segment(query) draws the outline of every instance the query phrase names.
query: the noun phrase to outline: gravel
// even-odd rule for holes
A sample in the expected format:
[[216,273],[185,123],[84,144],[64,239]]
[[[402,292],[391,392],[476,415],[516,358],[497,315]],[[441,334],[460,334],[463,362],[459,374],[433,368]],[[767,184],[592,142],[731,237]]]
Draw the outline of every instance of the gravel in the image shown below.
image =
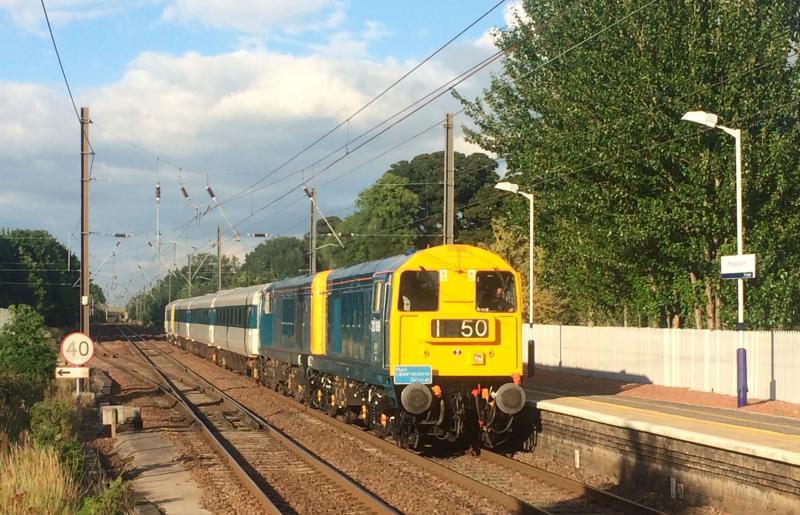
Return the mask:
[[358,482],[365,488],[399,511],[406,513],[507,513],[487,500],[473,493],[421,470],[391,454],[367,445],[363,442],[303,413],[302,407],[292,408],[264,393],[263,387],[244,377],[224,369],[161,341],[158,347],[170,353],[190,368],[286,433],[322,459]]

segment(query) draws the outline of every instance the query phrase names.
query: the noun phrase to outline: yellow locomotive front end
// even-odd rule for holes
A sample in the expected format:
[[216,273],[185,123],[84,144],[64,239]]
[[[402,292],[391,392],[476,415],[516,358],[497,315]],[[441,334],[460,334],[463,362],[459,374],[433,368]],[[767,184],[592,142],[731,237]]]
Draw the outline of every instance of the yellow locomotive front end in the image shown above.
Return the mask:
[[521,298],[519,275],[500,257],[486,250],[466,245],[445,245],[417,252],[394,272],[392,282],[392,308],[389,323],[389,367],[406,418],[400,425],[406,433],[399,436],[415,441],[420,431],[449,439],[473,432],[491,446],[509,429],[514,416],[525,406],[525,394],[519,383],[522,371]]

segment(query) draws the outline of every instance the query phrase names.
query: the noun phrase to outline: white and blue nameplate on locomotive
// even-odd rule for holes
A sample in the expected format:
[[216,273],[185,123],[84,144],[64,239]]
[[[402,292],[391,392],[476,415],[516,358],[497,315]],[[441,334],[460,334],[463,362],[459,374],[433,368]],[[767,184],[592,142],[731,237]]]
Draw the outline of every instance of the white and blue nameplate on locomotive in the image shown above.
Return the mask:
[[413,383],[426,384],[432,384],[432,367],[429,365],[410,365],[408,366],[396,366],[394,369],[394,384],[399,385],[405,385]]

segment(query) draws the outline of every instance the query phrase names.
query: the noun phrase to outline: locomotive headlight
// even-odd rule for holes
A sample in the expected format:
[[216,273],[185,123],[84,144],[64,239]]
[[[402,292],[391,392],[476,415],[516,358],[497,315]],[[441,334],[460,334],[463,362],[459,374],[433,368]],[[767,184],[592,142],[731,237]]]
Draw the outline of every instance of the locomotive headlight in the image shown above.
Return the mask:
[[426,386],[419,383],[411,383],[405,387],[401,393],[401,404],[405,410],[414,415],[422,414],[430,408],[432,401],[432,395],[430,389]]
[[483,352],[475,352],[473,355],[473,361],[472,359],[473,364],[480,365],[484,364],[485,362],[485,357]]
[[510,415],[514,415],[521,411],[527,402],[526,394],[523,388],[516,384],[512,383],[505,383],[497,391],[495,395],[495,401],[499,409],[504,413]]

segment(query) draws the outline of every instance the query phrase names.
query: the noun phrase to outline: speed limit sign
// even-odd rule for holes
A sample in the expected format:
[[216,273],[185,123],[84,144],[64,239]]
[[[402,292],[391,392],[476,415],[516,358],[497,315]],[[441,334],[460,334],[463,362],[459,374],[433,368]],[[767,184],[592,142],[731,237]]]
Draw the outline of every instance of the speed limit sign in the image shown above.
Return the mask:
[[84,334],[79,332],[74,332],[64,337],[61,344],[61,352],[67,362],[73,365],[79,366],[85,364],[93,357],[94,351],[94,344],[90,338]]

